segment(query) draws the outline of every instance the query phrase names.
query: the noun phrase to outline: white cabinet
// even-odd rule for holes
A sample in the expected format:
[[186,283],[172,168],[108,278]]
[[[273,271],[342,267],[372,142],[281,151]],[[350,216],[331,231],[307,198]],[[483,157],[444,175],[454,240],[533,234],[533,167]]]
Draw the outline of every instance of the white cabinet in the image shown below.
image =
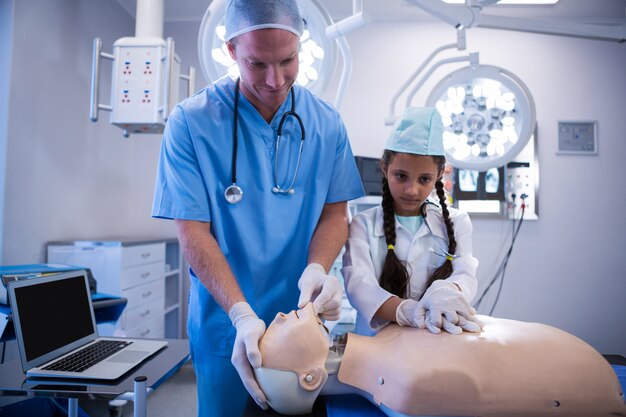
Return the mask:
[[53,242],[48,244],[48,262],[81,266],[90,268],[97,283],[97,292],[125,297],[128,301],[125,310],[110,333],[141,338],[180,338],[182,318],[181,306],[182,278],[181,256],[178,241],[174,239],[156,239],[154,240],[100,240],[65,242]]

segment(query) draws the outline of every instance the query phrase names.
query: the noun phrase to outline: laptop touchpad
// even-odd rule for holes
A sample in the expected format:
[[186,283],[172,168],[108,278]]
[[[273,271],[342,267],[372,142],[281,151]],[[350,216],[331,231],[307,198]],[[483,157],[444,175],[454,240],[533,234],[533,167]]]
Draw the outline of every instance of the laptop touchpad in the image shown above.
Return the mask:
[[146,356],[149,352],[144,351],[130,350],[125,350],[107,360],[108,361],[116,362],[131,363],[136,362],[140,360]]

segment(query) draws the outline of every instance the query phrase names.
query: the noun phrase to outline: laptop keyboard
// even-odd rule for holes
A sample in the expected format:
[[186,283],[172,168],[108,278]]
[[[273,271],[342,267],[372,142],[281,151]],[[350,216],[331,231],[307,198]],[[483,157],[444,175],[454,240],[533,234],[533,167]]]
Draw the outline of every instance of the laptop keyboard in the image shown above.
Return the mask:
[[95,343],[60,360],[43,368],[44,370],[48,370],[70,372],[82,372],[87,369],[131,344],[131,342],[108,340],[100,340]]

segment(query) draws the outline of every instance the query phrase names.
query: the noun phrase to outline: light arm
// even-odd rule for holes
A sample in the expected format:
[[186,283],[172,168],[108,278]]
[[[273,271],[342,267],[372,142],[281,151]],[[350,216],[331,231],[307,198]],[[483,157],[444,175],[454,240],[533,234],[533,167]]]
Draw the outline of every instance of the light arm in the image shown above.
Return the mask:
[[553,20],[487,15],[482,13],[482,7],[490,5],[493,1],[474,2],[470,5],[457,5],[447,4],[442,1],[422,0],[407,0],[408,2],[441,20],[457,28],[480,27],[555,35],[579,37],[620,42],[626,41],[626,23],[618,26],[588,24],[582,23]]

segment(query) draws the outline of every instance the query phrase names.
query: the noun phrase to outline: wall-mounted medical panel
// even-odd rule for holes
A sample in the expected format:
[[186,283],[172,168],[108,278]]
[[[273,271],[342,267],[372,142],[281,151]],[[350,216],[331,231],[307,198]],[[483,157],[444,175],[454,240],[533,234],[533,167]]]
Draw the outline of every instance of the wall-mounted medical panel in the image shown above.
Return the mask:
[[451,188],[453,205],[463,211],[474,214],[492,216],[499,218],[518,219],[533,220],[538,219],[538,198],[539,174],[538,163],[535,150],[535,136],[533,135],[522,151],[504,166],[493,168],[483,171],[456,168],[443,180],[452,182]]
[[111,123],[118,126],[131,133],[159,133],[163,131],[165,120],[163,112],[164,94],[163,96],[166,68],[166,44],[164,40],[156,38],[141,39],[135,38],[121,38],[114,43],[113,49],[114,61],[113,59],[112,88],[111,92],[112,102]]

